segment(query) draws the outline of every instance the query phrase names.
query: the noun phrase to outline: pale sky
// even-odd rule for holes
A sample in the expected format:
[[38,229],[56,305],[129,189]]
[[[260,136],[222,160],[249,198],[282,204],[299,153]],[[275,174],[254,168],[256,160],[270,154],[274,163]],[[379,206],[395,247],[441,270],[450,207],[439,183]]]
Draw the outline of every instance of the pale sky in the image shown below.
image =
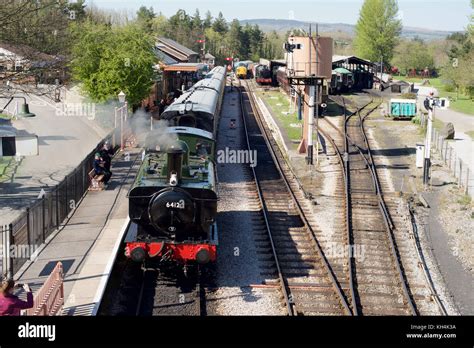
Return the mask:
[[[270,18],[279,19],[291,19],[315,22],[356,24],[363,0],[217,0],[87,0],[88,3],[92,2],[99,7],[104,8],[135,11],[142,5],[149,7],[153,6],[155,12],[161,12],[168,17],[176,13],[177,9],[183,9],[192,15],[197,7],[203,16],[208,9],[216,17],[220,10],[227,20],[238,19]],[[470,5],[470,0],[398,0],[401,18],[405,26],[431,29],[456,31],[465,29],[469,22],[469,16],[472,12]]]

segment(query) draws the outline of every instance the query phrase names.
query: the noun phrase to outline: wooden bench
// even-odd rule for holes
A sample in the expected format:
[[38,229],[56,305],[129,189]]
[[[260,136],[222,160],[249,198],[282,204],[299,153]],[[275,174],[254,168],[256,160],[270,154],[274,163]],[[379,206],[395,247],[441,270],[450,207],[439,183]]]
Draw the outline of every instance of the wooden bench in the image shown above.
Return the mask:
[[91,184],[88,190],[91,191],[102,191],[105,189],[105,185],[103,181],[105,176],[103,174],[99,175],[96,175],[94,169],[92,169],[88,174],[91,181]]
[[124,148],[135,148],[137,144],[137,141],[135,135],[131,134],[130,135],[126,137],[124,146],[126,147]]

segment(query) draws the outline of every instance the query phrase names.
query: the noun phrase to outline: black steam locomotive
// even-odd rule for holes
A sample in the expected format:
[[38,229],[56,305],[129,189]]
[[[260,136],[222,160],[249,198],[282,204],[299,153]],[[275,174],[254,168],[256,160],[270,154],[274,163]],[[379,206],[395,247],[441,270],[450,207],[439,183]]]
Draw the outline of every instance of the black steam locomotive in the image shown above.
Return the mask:
[[215,261],[218,238],[216,221],[217,209],[215,154],[216,150],[215,137],[225,85],[226,76],[224,67],[217,67],[167,108],[161,116],[162,120],[167,120],[168,126],[152,132],[147,137],[143,162],[129,195],[129,216],[132,222],[132,227],[126,239],[126,255],[135,261],[141,262],[148,258],[156,258],[186,265],[192,263],[204,264]]

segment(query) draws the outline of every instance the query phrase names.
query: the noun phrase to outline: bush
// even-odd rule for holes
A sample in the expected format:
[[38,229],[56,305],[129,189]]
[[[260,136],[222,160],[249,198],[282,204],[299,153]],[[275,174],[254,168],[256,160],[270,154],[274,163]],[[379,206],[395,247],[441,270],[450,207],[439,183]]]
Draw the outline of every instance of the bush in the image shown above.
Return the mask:
[[405,93],[401,95],[401,98],[404,99],[416,99],[417,97],[416,93]]
[[473,98],[474,100],[474,86],[470,86],[466,88],[466,93],[472,101]]
[[456,87],[452,84],[446,84],[444,88],[446,92],[454,92],[456,91]]
[[421,117],[418,115],[414,117],[410,120],[415,124],[416,124],[420,125],[421,123]]

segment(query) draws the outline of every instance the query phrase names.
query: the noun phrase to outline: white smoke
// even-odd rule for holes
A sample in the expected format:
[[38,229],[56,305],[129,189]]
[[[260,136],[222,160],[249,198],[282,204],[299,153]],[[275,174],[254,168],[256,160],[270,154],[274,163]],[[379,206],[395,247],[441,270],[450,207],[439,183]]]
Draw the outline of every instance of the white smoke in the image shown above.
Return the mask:
[[168,133],[167,129],[170,123],[166,120],[157,120],[153,119],[152,115],[142,110],[137,110],[129,119],[129,125],[137,140],[141,147],[154,151],[164,151],[169,147],[176,144],[178,140],[177,135]]

